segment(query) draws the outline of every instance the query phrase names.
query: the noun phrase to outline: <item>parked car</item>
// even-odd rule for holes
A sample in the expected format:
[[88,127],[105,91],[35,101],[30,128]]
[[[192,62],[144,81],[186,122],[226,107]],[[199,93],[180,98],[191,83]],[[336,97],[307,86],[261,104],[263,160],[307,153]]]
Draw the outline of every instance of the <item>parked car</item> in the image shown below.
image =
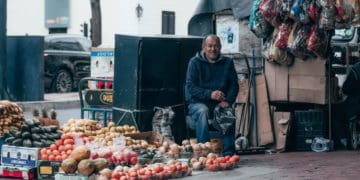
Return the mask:
[[90,55],[91,41],[84,37],[79,35],[59,34],[53,34],[45,36],[44,59],[44,64],[45,68],[44,72],[45,76],[44,83],[45,81],[45,92],[70,92],[77,88],[78,83],[81,78],[88,77],[90,76]]
[[[333,63],[341,65],[345,65],[347,60],[346,59],[348,55],[348,58],[349,64],[353,64],[359,61],[360,60],[359,53],[360,47],[359,49],[360,39],[360,27],[355,26],[351,26],[351,27],[340,29],[335,29],[335,32],[332,38],[331,44],[333,51],[333,55],[334,59]],[[347,54],[346,50],[348,47],[348,53],[350,54]]]

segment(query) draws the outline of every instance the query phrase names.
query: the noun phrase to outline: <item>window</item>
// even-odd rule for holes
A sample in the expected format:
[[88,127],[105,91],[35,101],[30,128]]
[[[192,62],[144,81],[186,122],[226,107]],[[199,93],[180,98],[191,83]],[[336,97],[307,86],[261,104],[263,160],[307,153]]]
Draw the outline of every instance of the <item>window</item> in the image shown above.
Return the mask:
[[49,28],[49,34],[62,33],[67,33],[67,28]]
[[67,39],[63,38],[65,39],[56,39],[49,41],[51,42],[46,43],[46,48],[48,49],[55,50],[59,50],[76,51],[83,51],[82,47],[81,47],[80,43],[75,40],[71,39]]
[[165,11],[163,11],[162,14],[162,34],[175,34],[175,12]]

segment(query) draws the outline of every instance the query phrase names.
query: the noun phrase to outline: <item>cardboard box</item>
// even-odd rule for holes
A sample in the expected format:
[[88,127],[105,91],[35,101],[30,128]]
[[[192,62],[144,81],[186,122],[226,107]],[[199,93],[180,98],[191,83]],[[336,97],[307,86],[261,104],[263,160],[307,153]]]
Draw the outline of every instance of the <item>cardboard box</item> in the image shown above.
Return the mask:
[[280,152],[282,152],[286,150],[286,143],[290,125],[291,123],[291,113],[289,112],[274,112],[273,115],[273,125],[275,133],[275,149]]
[[327,88],[326,77],[316,76],[290,76],[289,83],[290,88],[289,89],[289,98],[290,102],[315,103],[316,104],[326,104],[327,102]]
[[289,101],[292,102],[310,103],[319,104],[327,104],[327,87],[326,65],[326,61],[321,59],[309,59],[305,61],[300,59],[296,59],[293,66],[289,67]]
[[59,172],[61,164],[61,161],[39,161],[39,164],[37,170],[38,179],[54,179],[55,174]]
[[313,76],[326,76],[326,60],[320,58],[312,59],[308,59],[304,61],[304,60],[296,58],[293,65],[289,67],[289,74],[290,76],[294,75]]
[[265,61],[265,72],[266,80],[269,96],[269,101],[272,102],[287,102],[289,99],[289,69],[287,66],[283,66],[272,63]]
[[96,175],[86,176],[79,175],[75,174],[70,175],[68,174],[63,174],[57,173],[59,174],[56,174],[54,178],[56,179],[54,180],[96,180]]
[[29,167],[37,167],[38,163],[39,155],[39,148],[31,148],[14,146],[4,145],[3,144],[2,149],[1,164],[6,165],[12,166]]
[[26,168],[22,167],[6,166],[0,166],[0,179],[10,178],[13,179],[13,178],[20,179],[29,180],[33,180],[37,179],[36,176],[36,168]]
[[266,83],[265,76],[262,74],[256,76],[256,92],[257,114],[257,118],[258,138],[259,146],[262,146],[270,144],[274,142],[274,138],[272,129],[270,113],[270,109],[269,105],[268,98]]

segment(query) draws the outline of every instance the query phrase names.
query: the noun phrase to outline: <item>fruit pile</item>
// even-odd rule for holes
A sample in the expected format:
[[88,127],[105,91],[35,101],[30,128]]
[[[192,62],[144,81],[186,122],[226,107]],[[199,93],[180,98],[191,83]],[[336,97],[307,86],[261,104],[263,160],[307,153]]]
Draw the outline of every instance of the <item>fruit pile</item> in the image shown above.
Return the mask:
[[241,158],[237,155],[221,157],[219,157],[215,154],[213,153],[209,153],[207,157],[200,157],[199,159],[193,158],[189,161],[191,161],[191,165],[194,170],[201,170],[205,168],[210,171],[230,170],[236,167],[240,159]]
[[10,130],[10,132],[5,134],[6,140],[5,138],[5,143],[11,145],[15,146],[32,147],[48,147],[61,137],[62,133],[56,126],[41,126],[39,121],[37,120],[25,120],[25,122],[21,125],[20,130],[14,129]]
[[24,117],[22,109],[15,103],[7,101],[0,101],[0,136],[2,136],[6,133],[13,129],[18,130],[25,120]]
[[49,148],[42,148],[40,151],[40,159],[43,160],[56,161],[60,161],[64,160],[69,157],[73,150],[75,146],[74,144],[75,144],[73,136],[68,134],[63,134],[59,140],[56,140],[54,144],[51,144]]
[[101,125],[97,124],[97,121],[91,120],[80,119],[74,120],[76,119],[71,119],[63,126],[64,133],[66,133],[70,134],[75,133],[80,134],[80,135],[83,139],[85,143],[92,142],[100,143],[104,146],[109,146],[113,145],[113,139],[122,135],[125,134],[137,133],[138,132],[135,127],[136,126],[132,126],[126,125],[117,127],[114,122],[110,122],[107,127],[102,127]]
[[128,149],[117,149],[109,147],[104,147],[102,148],[96,149],[92,149],[91,154],[91,159],[103,158],[107,160],[110,163],[108,164],[117,165],[135,165],[137,162],[137,153],[134,152]]
[[[153,164],[146,167],[136,166],[130,168],[122,166],[117,166],[114,170],[111,175],[111,177],[107,176],[110,174],[104,174],[99,177],[99,179],[102,178],[106,178],[115,180],[126,179],[140,179],[138,180],[153,179],[162,180],[174,178],[179,178],[191,175],[192,171],[186,164],[184,164],[177,162],[171,162],[173,163],[165,164]],[[101,176],[105,176],[106,177],[101,177]]]
[[108,166],[108,162],[106,159],[102,158],[93,159],[93,160],[89,159],[90,157],[90,150],[85,146],[79,146],[74,149],[70,155],[70,157],[62,161],[61,166],[61,168],[65,173],[70,174],[75,173],[77,170],[77,173],[84,176],[88,176],[93,173],[97,173]]

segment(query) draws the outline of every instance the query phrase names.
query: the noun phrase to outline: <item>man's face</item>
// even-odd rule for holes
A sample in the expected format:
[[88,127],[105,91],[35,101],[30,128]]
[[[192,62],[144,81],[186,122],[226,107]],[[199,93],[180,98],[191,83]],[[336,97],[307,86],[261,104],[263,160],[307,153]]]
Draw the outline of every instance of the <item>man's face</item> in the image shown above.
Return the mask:
[[211,38],[207,38],[203,46],[203,50],[207,59],[212,60],[216,60],[220,54],[221,46],[218,39],[215,37],[209,37]]

